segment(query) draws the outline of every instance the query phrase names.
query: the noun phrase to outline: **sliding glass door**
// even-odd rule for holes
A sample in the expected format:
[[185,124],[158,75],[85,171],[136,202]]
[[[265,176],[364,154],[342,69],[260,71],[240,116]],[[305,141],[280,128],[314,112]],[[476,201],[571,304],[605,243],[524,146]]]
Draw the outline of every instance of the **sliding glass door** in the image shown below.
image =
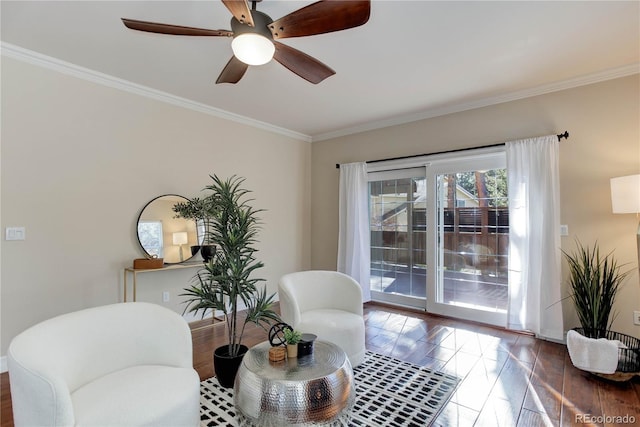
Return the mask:
[[371,246],[371,281],[372,299],[424,309],[430,312],[504,326],[506,322],[509,218],[504,153],[435,162],[423,167],[369,173]]

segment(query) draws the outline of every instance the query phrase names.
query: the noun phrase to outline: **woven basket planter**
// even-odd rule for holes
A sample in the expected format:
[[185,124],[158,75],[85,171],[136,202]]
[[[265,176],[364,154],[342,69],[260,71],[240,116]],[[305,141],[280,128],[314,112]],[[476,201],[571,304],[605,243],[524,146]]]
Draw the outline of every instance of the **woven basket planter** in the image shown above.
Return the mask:
[[627,381],[636,375],[640,375],[640,339],[624,334],[610,330],[606,331],[603,330],[593,331],[597,333],[586,335],[584,328],[574,328],[574,330],[584,336],[590,336],[598,338],[605,338],[609,340],[617,340],[623,343],[628,348],[618,348],[618,365],[615,373],[610,374],[592,373],[602,378],[614,381]]

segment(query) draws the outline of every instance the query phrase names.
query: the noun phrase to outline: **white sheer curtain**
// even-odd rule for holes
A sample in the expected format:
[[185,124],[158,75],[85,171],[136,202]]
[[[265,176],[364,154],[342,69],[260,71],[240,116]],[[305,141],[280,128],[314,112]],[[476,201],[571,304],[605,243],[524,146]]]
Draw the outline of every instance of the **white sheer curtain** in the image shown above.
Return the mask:
[[370,240],[367,173],[366,162],[359,163],[341,164],[340,169],[339,202],[339,233],[337,267],[338,271],[349,275],[359,282],[362,288],[363,302],[371,301],[370,286]]
[[558,139],[556,135],[515,141],[506,143],[509,198],[510,231],[509,236],[509,289],[508,328],[531,331],[541,337],[559,341],[563,341],[563,324],[561,299],[560,244],[560,209],[558,155]]

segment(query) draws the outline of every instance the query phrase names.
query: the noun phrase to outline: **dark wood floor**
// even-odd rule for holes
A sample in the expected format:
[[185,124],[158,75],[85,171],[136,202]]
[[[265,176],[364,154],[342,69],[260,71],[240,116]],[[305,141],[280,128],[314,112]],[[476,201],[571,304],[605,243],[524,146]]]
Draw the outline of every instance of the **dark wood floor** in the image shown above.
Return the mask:
[[[367,349],[457,375],[461,380],[457,390],[434,424],[445,427],[458,426],[516,427],[533,426],[640,425],[640,378],[624,383],[608,382],[572,367],[565,346],[535,339],[531,336],[506,331],[481,325],[413,312],[369,303],[365,308]],[[200,324],[193,325],[194,366],[203,380],[213,375],[212,355],[214,348],[225,342],[224,324],[220,323],[213,326]],[[0,375],[1,397],[1,427],[13,426],[8,374]],[[245,336],[245,344],[251,346],[266,339],[266,334],[261,328],[248,327]]]

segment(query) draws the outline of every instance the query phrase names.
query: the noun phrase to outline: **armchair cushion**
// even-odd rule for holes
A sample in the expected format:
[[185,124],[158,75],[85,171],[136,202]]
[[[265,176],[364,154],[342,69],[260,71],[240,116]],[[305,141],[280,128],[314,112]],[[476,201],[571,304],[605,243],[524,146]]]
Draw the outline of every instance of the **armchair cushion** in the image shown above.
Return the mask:
[[[143,365],[124,369],[104,376],[89,383],[72,393],[71,397],[75,412],[76,426],[160,426],[170,427],[183,425],[183,413],[199,413],[199,377],[193,369],[168,367],[155,365]],[[171,393],[158,393],[157,390],[171,390]]]

